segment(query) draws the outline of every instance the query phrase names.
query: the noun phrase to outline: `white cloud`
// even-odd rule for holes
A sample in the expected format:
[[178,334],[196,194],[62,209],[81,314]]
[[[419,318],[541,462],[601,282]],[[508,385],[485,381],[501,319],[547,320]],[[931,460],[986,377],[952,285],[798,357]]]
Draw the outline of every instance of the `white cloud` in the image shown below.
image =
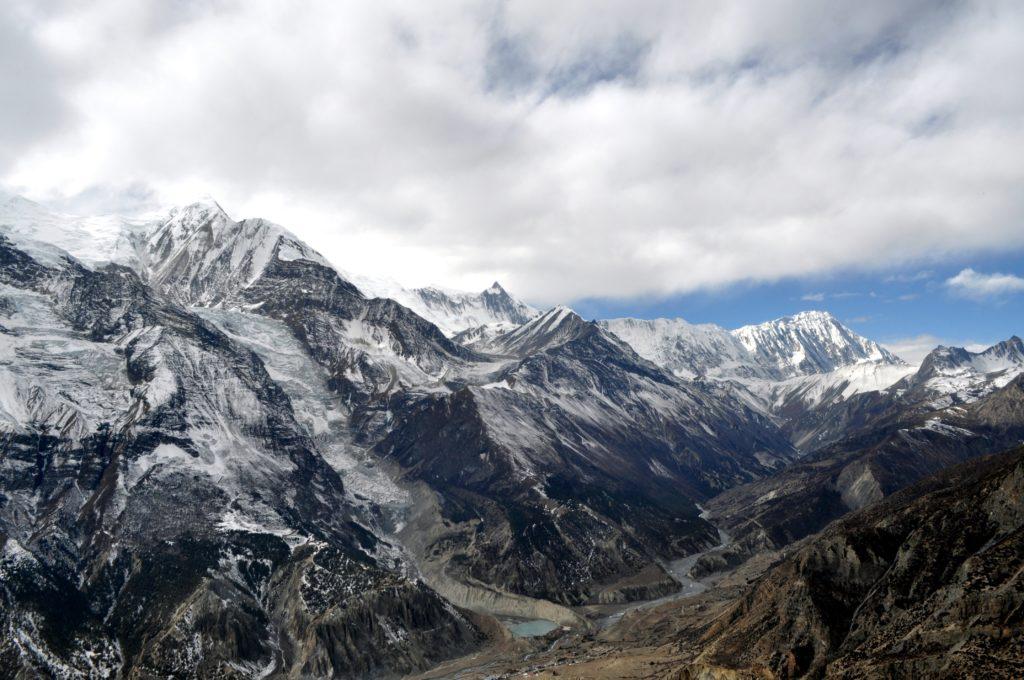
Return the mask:
[[900,338],[880,343],[887,349],[891,351],[909,364],[915,366],[920,364],[927,354],[940,345],[961,347],[973,352],[980,352],[991,345],[976,342],[971,340],[954,340],[944,339],[928,334]]
[[950,290],[959,295],[974,299],[986,299],[1024,291],[1024,278],[1011,274],[996,273],[988,274],[981,273],[969,268],[965,268],[956,275],[948,279],[945,283]]
[[810,293],[804,294],[801,298],[801,300],[806,301],[819,302],[823,301],[826,297],[824,293]]
[[885,277],[884,281],[887,283],[912,283],[924,281],[931,279],[935,273],[931,271],[926,270],[913,273],[896,274]]
[[16,100],[13,128],[19,148],[0,156],[0,181],[41,200],[85,195],[117,203],[111,188],[127,187],[124,203],[134,206],[142,196],[173,203],[212,193],[236,216],[260,215],[284,223],[346,269],[368,269],[406,282],[482,288],[495,278],[540,304],[589,296],[658,294],[854,269],[883,268],[960,251],[1022,247],[1024,148],[1024,89],[1006,86],[1005,65],[1024,61],[1024,6],[1019,3],[843,2],[674,3],[667,0],[401,3],[276,2],[272,0],[189,2],[102,0],[92,3],[3,3],[0,27],[19,26],[15,48],[32,57],[35,96]]

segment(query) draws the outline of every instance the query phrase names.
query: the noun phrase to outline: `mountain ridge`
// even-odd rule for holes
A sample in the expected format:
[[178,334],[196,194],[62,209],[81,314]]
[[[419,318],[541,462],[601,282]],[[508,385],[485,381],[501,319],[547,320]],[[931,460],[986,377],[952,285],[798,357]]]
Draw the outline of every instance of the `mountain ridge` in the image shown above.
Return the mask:
[[[153,221],[87,223],[9,200],[0,207],[0,437],[11,454],[0,460],[0,572],[18,576],[0,587],[1,624],[43,651],[0,645],[0,658],[32,673],[87,667],[83,649],[99,649],[104,669],[172,675],[202,655],[204,672],[246,675],[254,667],[301,675],[399,675],[475,649],[501,628],[491,617],[544,618],[583,630],[589,608],[663,596],[681,585],[673,566],[684,557],[705,573],[760,549],[788,544],[844,513],[876,502],[922,475],[1009,442],[1021,432],[1024,344],[1016,337],[978,354],[941,347],[917,370],[824,312],[807,312],[732,331],[678,320],[585,320],[563,304],[541,312],[516,300],[497,283],[477,294],[423,288],[379,298],[284,228],[258,218],[235,221],[213,200],[182,206]],[[79,616],[60,628],[58,601],[80,602]],[[50,590],[43,602],[24,589],[33,579]],[[107,257],[85,251],[94,227]],[[187,508],[185,524],[171,522],[176,504]],[[737,540],[726,547],[716,525],[724,526]],[[115,628],[94,614],[116,612]]]

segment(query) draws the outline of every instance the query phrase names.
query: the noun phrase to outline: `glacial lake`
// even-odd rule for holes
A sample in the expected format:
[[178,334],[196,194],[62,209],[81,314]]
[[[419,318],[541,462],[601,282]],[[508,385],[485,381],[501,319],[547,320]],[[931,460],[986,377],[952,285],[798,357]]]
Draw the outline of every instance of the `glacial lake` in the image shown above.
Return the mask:
[[524,637],[522,638],[542,636],[548,633],[558,627],[557,623],[547,620],[538,619],[532,620],[513,622],[506,622],[506,625],[515,637]]

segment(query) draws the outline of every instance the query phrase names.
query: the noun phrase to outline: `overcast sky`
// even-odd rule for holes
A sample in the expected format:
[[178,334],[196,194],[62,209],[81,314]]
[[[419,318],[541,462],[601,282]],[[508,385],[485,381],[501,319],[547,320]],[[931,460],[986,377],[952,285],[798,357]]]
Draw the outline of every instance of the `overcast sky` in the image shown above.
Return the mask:
[[0,182],[11,190],[78,212],[126,212],[213,195],[234,217],[263,216],[286,225],[345,268],[387,275],[406,283],[480,289],[496,278],[537,304],[600,299],[662,299],[743,284],[794,281],[963,260],[945,291],[985,297],[1012,294],[1022,271],[981,271],[970,258],[1024,249],[1024,2],[659,1],[387,2],[181,1],[7,2],[0,9]]

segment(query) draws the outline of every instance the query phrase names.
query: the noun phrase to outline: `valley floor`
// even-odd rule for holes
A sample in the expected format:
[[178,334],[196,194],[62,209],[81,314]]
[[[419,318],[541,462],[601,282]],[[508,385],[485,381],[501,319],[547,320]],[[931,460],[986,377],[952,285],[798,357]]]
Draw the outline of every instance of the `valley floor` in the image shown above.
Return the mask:
[[689,579],[688,571],[700,556],[713,552],[728,544],[728,537],[723,535],[723,545],[672,563],[667,571],[682,584],[677,592],[657,599],[618,605],[594,605],[577,608],[577,612],[591,624],[589,630],[559,628],[546,635],[533,638],[517,638],[507,635],[481,651],[443,664],[425,673],[410,676],[410,680],[439,680],[443,678],[474,680],[528,677],[596,679],[627,678],[680,678],[680,669],[694,661],[694,644],[701,630],[726,611],[754,580],[781,557],[780,553],[763,553],[734,570],[699,579]]

